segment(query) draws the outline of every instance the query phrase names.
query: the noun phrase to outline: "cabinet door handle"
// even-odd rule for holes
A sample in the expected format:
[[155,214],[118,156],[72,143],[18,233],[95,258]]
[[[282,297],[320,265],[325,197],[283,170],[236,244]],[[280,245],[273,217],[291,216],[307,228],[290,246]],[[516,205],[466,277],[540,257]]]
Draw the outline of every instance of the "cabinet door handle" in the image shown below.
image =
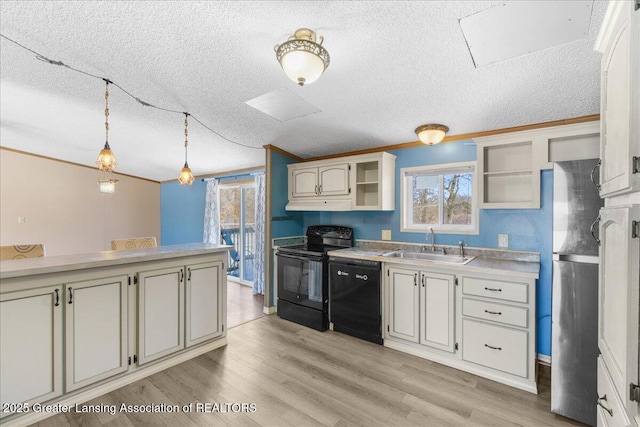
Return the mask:
[[601,160],[599,159],[595,166],[593,168],[590,175],[590,179],[591,181],[597,189],[599,192],[601,188],[601,185],[597,182],[596,181],[594,176],[597,169],[599,169],[601,166]]
[[315,191],[314,189],[316,195],[319,195],[318,189],[318,185],[316,185],[315,187]]
[[60,304],[60,300],[59,289],[55,289],[55,301],[54,306],[59,306]]
[[421,279],[422,283],[422,287],[425,287],[425,277],[423,274]]
[[414,286],[417,286],[417,274],[418,273],[414,274]]
[[184,274],[183,270],[179,270],[179,282],[182,283],[184,278]]
[[187,280],[190,281],[191,281],[191,269],[189,268],[186,270],[188,271],[188,275]]
[[600,215],[599,215],[590,226],[590,231],[593,238],[596,242],[599,247],[601,244],[599,237],[596,237],[595,232],[595,225],[599,223],[601,219]]
[[495,350],[497,350],[501,351],[503,349],[500,347],[496,347],[488,345],[489,344],[484,344],[485,347]]
[[69,296],[68,304],[72,304],[73,302],[73,288],[71,287],[68,288]]
[[501,312],[497,312],[491,311],[484,309],[485,313],[496,315],[502,315],[502,313]]
[[322,194],[322,185],[319,185],[318,189],[318,193],[321,194]]
[[613,417],[613,409],[605,407],[602,401],[607,401],[607,398],[606,393],[603,397],[599,397],[597,401],[598,406],[599,406],[605,410],[609,415]]
[[493,288],[485,287],[484,289],[488,291],[499,292],[500,292],[503,290],[499,288]]

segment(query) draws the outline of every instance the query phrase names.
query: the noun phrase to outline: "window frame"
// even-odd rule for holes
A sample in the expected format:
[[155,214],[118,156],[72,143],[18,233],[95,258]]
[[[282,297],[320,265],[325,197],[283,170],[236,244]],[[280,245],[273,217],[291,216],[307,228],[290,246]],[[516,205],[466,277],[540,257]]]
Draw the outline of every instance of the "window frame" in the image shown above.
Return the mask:
[[[427,165],[403,168],[400,171],[401,188],[400,201],[400,232],[411,232],[428,233],[432,227],[434,233],[449,234],[479,234],[478,184],[477,167],[477,161],[463,162],[445,164]],[[414,175],[418,172],[424,172],[431,175],[438,176],[439,186],[439,223],[444,219],[443,211],[444,207],[443,198],[443,175],[456,170],[457,169],[469,169],[472,176],[472,196],[471,217],[472,223],[468,225],[442,224],[444,223],[434,224],[416,225],[412,220],[411,215],[413,204],[412,188],[408,184],[408,177]]]

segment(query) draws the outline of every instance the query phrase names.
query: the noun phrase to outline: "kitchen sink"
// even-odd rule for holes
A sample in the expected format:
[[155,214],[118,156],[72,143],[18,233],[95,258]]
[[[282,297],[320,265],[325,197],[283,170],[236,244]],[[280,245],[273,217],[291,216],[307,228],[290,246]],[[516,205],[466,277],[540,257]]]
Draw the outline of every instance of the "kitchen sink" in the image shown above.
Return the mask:
[[461,257],[455,254],[445,255],[447,254],[423,253],[419,252],[397,251],[383,254],[384,257],[406,259],[424,261],[447,263],[464,265],[475,259],[475,256],[471,257]]

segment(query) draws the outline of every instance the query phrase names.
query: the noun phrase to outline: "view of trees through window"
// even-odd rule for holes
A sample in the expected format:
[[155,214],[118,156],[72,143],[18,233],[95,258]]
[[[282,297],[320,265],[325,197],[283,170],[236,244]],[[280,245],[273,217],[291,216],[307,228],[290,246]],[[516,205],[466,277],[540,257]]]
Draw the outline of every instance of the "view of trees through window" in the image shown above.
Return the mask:
[[[240,186],[230,187],[221,186],[220,191],[220,220],[221,228],[238,228],[241,216],[241,190]],[[255,222],[255,187],[250,187],[245,189],[245,221],[247,225],[253,225]]]
[[[472,221],[472,173],[458,173],[456,174],[428,175],[418,175],[412,177],[413,210],[413,223],[422,225],[441,224],[452,224],[469,225]],[[439,219],[440,207],[441,203],[443,219]]]

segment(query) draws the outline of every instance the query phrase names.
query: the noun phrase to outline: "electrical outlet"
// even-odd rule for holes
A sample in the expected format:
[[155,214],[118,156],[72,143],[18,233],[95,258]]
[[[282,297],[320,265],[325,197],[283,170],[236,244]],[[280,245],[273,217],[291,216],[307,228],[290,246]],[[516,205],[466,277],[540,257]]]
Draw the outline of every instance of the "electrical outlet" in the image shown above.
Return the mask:
[[25,222],[25,217],[21,217],[23,216],[20,217],[19,216],[17,220],[18,224],[24,224]]
[[382,230],[381,235],[381,239],[384,240],[391,240],[391,230]]
[[509,244],[508,234],[499,234],[498,237],[498,246],[501,248],[508,248]]

